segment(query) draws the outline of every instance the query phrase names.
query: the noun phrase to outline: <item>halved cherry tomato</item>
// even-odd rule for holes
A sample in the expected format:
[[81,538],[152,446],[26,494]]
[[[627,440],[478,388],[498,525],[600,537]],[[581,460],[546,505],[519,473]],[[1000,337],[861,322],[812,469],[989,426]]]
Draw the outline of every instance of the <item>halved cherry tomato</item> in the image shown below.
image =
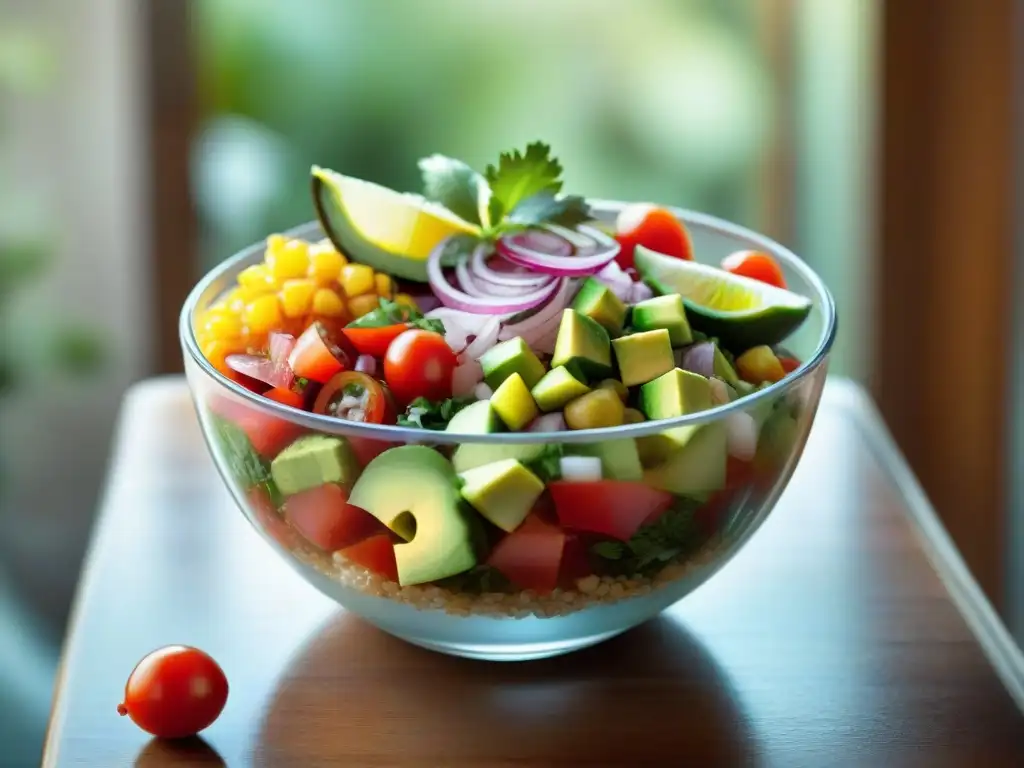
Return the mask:
[[490,553],[487,564],[497,569],[516,586],[542,593],[550,592],[557,586],[566,537],[566,533],[556,526],[544,521],[537,515],[531,513],[517,529],[503,538]]
[[549,483],[548,488],[551,493],[560,523],[567,528],[601,534],[625,541],[631,538],[639,527],[654,516],[663,512],[671,505],[673,498],[672,494],[651,487],[641,482],[603,480],[590,482],[557,481]]
[[648,203],[640,203],[624,206],[617,219],[616,228],[616,238],[620,245],[620,251],[615,260],[625,269],[634,266],[634,249],[638,244],[662,254],[688,260],[693,260],[693,248],[687,229],[671,212]]
[[355,564],[363,566],[372,572],[385,577],[392,581],[398,581],[398,575],[393,543],[389,534],[379,534],[370,537],[358,543],[341,550],[340,554]]
[[284,505],[285,516],[289,523],[310,542],[321,549],[330,552],[345,548],[376,534],[387,534],[387,529],[382,523],[365,510],[348,504],[348,492],[336,484],[326,484],[293,495],[287,498]]
[[386,388],[375,379],[367,374],[355,371],[342,371],[331,378],[320,390],[313,407],[314,412],[350,421],[369,423],[393,423],[397,417],[395,408]]
[[292,407],[301,409],[304,405],[305,399],[303,395],[291,389],[287,389],[276,387],[265,392],[264,396],[268,398]]
[[334,332],[324,323],[317,321],[310,325],[297,340],[294,348],[288,358],[288,362],[296,376],[320,383],[325,383],[336,373],[353,367],[357,353],[348,340],[343,334]]
[[377,358],[383,358],[392,341],[408,329],[408,324],[403,323],[383,327],[367,328],[347,327],[342,331],[360,354],[367,354]]
[[304,428],[285,419],[268,413],[264,413],[245,403],[225,398],[212,399],[208,407],[212,412],[232,422],[245,433],[256,452],[265,458],[272,459],[284,448],[304,432]]
[[788,374],[800,367],[801,363],[798,359],[787,356],[778,356],[778,359],[785,373]]
[[401,405],[405,405],[420,396],[433,401],[443,400],[452,396],[452,375],[457,363],[456,355],[448,345],[443,336],[435,332],[418,329],[409,329],[398,336],[389,346],[384,361],[384,377],[389,387]]
[[733,253],[725,257],[721,263],[721,268],[727,272],[763,282],[781,288],[785,288],[786,284],[782,269],[776,260],[769,253],[751,250],[741,250]]

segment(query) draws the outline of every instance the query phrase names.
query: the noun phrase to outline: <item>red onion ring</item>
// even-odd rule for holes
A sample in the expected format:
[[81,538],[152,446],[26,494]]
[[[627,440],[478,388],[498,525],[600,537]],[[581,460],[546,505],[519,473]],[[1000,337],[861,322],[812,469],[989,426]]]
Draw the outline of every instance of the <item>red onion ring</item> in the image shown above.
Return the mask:
[[539,275],[528,272],[524,273],[500,272],[487,265],[487,259],[490,254],[489,248],[485,244],[481,244],[474,251],[470,260],[470,270],[474,277],[493,285],[502,285],[511,287],[532,286],[541,286],[551,279],[551,275]]
[[539,272],[566,277],[591,275],[598,271],[615,258],[619,251],[619,245],[615,239],[592,227],[580,226],[578,232],[591,238],[601,248],[597,252],[587,255],[555,255],[534,250],[523,242],[531,231],[522,232],[500,238],[497,243],[498,252],[512,262]]

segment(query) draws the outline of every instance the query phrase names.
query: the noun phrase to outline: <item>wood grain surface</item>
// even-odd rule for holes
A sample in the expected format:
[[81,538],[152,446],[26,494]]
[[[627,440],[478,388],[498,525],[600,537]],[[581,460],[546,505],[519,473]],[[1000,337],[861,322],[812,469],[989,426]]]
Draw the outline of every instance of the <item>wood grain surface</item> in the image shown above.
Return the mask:
[[[105,502],[82,580],[59,679],[44,761],[47,766],[525,766],[764,765],[781,766],[1024,765],[1024,676],[1020,656],[969,578],[862,392],[847,382],[829,382],[805,456],[779,506],[745,550],[709,583],[657,619],[606,644],[565,657],[521,664],[492,664],[445,657],[404,644],[358,621],[302,582],[255,534],[230,502],[207,457],[182,380],[171,377],[137,386],[126,399]],[[227,708],[203,738],[176,745],[152,740],[115,712],[128,673],[145,652],[171,642],[203,647],[223,664],[232,686]]]

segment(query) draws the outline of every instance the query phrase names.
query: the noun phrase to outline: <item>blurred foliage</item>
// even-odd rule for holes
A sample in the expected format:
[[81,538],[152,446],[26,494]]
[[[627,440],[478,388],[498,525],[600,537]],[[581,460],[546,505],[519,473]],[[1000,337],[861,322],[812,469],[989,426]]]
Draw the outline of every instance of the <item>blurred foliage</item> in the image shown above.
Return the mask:
[[193,179],[210,263],[267,234],[313,218],[306,175],[314,162],[408,191],[418,187],[417,159],[436,151],[460,158],[480,169],[505,149],[539,138],[551,144],[566,169],[566,190],[596,197],[653,200],[706,210],[755,225],[756,168],[773,126],[774,96],[757,43],[755,5],[747,0],[560,0],[556,3],[539,0],[439,0],[375,4],[364,0],[205,0],[192,6],[205,122],[195,145]]

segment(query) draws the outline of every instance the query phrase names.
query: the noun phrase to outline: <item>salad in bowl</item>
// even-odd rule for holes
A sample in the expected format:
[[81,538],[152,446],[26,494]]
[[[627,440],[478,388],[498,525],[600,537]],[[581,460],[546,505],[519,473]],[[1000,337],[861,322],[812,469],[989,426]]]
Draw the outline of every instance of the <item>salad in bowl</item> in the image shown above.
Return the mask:
[[193,289],[180,318],[186,371],[208,447],[229,489],[252,524],[306,579],[348,609],[409,642],[456,655],[507,660],[556,655],[602,641],[659,613],[722,567],[766,518],[794,469],[813,419],[835,330],[833,299],[812,271],[778,243],[713,217],[654,205],[591,201],[562,192],[561,168],[546,145],[535,143],[479,173],[458,160],[436,155],[421,160],[423,194],[405,194],[317,166],[311,170],[313,222],[255,245],[216,267]]

